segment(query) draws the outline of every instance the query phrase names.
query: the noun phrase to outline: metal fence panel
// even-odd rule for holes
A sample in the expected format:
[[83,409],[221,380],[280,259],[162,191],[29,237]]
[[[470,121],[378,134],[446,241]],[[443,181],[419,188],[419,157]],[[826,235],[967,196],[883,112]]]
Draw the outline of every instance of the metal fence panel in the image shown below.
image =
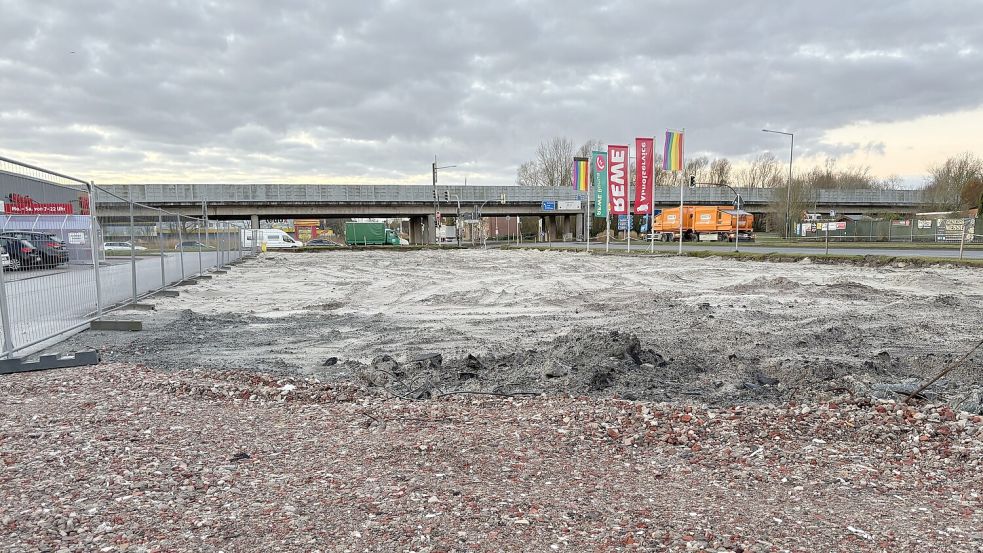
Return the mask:
[[239,227],[228,222],[181,216],[131,200],[157,201],[179,195],[207,197],[209,191],[202,186],[164,185],[102,189],[65,175],[0,157],[0,260],[0,356],[7,357],[27,354],[95,319],[115,307],[128,304],[186,279],[224,266],[242,256],[258,253],[258,249],[243,249]]

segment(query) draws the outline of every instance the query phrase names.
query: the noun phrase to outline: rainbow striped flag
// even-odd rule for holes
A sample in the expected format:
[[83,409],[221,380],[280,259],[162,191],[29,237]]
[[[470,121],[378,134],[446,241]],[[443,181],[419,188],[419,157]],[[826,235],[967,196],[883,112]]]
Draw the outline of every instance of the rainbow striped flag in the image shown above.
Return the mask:
[[585,192],[588,191],[589,171],[588,158],[578,157],[574,157],[573,185],[576,190]]
[[666,134],[663,161],[663,169],[667,171],[684,171],[684,131],[677,131],[667,130]]

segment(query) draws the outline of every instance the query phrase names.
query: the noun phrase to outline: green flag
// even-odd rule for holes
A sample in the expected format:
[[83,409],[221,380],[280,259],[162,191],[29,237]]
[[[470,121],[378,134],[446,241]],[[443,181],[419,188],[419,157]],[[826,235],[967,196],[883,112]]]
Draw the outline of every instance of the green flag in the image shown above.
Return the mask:
[[592,151],[591,156],[591,170],[593,182],[593,187],[594,217],[603,218],[607,218],[608,214],[608,191],[607,168],[607,152]]

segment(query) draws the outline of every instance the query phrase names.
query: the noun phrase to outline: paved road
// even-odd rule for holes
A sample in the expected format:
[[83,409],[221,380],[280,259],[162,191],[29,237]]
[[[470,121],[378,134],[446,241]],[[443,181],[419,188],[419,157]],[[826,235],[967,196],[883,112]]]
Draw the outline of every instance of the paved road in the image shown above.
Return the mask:
[[[70,329],[85,322],[97,309],[95,274],[90,265],[68,265],[52,270],[32,270],[5,273],[5,289],[10,317],[11,337],[15,347],[22,347],[41,339]],[[161,272],[161,260],[159,256],[136,257],[137,296],[161,289],[165,282],[169,285],[216,266],[215,251],[209,252],[187,252],[183,254],[184,267],[182,272],[182,255],[178,253],[166,253],[164,259],[164,273]],[[99,267],[103,306],[109,306],[127,301],[133,294],[131,265],[128,257],[111,257]]]
[[[958,248],[953,249],[929,248],[913,248],[841,247],[831,246],[828,252],[832,255],[847,255],[858,256],[871,255],[917,257],[934,257],[959,258]],[[823,247],[793,246],[767,246],[742,244],[739,249],[743,252],[764,253],[781,253],[811,255],[822,255],[825,251]],[[723,252],[734,251],[733,244],[717,246],[693,243],[684,243],[683,251],[716,251]],[[523,246],[549,247],[569,249],[585,249],[584,242],[554,242],[552,243],[522,243]],[[679,245],[655,242],[655,251],[677,252]],[[964,253],[964,259],[983,259],[983,250],[967,249]],[[632,242],[631,250],[649,251],[650,246],[648,242]],[[613,250],[627,250],[627,245],[623,243],[612,243],[609,247]],[[591,249],[604,249],[604,243],[591,242]]]

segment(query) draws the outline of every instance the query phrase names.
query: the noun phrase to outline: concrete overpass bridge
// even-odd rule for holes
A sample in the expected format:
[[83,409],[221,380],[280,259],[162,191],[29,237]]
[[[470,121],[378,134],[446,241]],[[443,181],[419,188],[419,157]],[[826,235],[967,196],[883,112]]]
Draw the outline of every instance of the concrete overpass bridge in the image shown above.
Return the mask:
[[[101,185],[96,198],[102,215],[127,216],[126,200],[186,215],[199,216],[205,203],[209,218],[223,220],[250,220],[256,228],[260,219],[378,217],[409,217],[412,229],[423,229],[423,235],[412,237],[417,241],[430,241],[430,229],[434,228],[434,186],[428,185],[208,184],[136,184],[132,185]],[[534,216],[544,219],[544,227],[572,233],[581,228],[584,211],[586,194],[572,189],[522,186],[449,186],[437,185],[438,209],[445,215],[456,214],[459,199],[462,212],[468,213],[478,206],[483,216]],[[810,208],[820,211],[834,210],[839,213],[914,212],[927,207],[920,190],[818,190]],[[685,203],[701,205],[728,205],[735,197],[726,187],[699,186],[685,191]],[[775,193],[781,194],[781,190],[762,188],[737,189],[750,212],[763,212]],[[654,197],[655,208],[670,208],[679,204],[679,187],[656,187]],[[445,192],[449,195],[450,201],[445,201]]]

